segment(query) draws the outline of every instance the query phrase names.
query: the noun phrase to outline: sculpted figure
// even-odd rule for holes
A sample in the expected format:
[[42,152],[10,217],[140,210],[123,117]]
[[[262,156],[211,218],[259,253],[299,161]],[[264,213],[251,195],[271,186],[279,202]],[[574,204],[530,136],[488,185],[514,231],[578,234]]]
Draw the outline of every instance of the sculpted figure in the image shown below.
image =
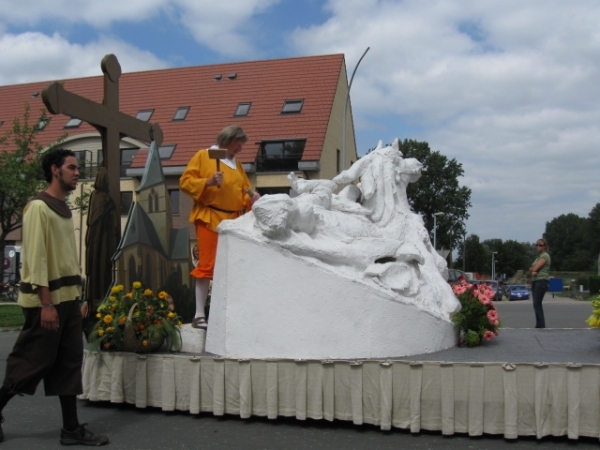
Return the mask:
[[[224,222],[219,231],[226,232],[250,221],[254,230],[264,239],[300,257],[307,258],[332,270],[365,280],[401,295],[404,301],[413,302],[441,317],[457,309],[458,305],[453,295],[448,295],[446,283],[441,283],[446,271],[446,262],[433,249],[421,217],[411,211],[406,194],[407,185],[420,179],[422,165],[415,158],[403,159],[397,141],[391,146],[385,147],[381,145],[332,180],[311,180],[299,179],[292,173],[288,177],[291,186],[299,195],[293,198],[285,194],[266,195],[254,204],[252,212],[237,220],[237,224]],[[360,180],[357,185],[348,184]],[[437,277],[432,284],[431,277]]]

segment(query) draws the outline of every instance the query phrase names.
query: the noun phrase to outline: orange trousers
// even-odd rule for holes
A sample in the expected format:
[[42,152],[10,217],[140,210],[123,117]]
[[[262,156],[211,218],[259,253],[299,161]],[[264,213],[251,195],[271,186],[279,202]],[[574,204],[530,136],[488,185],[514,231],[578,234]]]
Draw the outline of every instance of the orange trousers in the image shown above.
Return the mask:
[[195,223],[198,246],[199,261],[195,268],[189,273],[196,278],[205,279],[212,279],[213,277],[217,246],[218,238],[218,233],[207,229],[206,224],[202,222],[197,222]]

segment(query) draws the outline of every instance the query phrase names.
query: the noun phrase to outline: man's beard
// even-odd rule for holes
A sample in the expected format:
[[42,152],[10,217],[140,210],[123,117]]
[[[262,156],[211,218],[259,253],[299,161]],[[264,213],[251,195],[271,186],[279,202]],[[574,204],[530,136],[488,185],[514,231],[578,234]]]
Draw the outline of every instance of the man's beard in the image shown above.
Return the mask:
[[76,188],[76,186],[68,184],[65,182],[63,177],[62,170],[60,170],[59,175],[59,182],[61,189],[65,191],[66,192],[70,192],[75,190]]

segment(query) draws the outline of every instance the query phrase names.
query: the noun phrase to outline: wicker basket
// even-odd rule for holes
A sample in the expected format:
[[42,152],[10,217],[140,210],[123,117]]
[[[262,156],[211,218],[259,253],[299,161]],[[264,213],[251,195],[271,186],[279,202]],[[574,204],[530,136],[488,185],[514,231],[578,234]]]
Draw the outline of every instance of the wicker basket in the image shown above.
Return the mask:
[[146,353],[155,351],[161,348],[164,342],[164,336],[162,335],[158,338],[148,338],[149,345],[143,346],[137,337],[132,322],[132,318],[134,311],[138,304],[134,303],[130,309],[124,328],[123,335],[123,350],[126,351],[140,353]]

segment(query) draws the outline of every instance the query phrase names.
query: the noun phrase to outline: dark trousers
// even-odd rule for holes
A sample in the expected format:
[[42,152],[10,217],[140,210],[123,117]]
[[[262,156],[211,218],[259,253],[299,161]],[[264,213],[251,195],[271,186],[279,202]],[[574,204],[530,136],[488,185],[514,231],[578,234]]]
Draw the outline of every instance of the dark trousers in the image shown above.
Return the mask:
[[59,318],[59,328],[55,331],[47,330],[41,327],[41,308],[23,308],[25,323],[11,353],[7,358],[6,373],[3,385],[11,393],[33,395],[39,383],[44,380],[45,395],[76,396],[83,392],[82,387],[81,370],[83,359],[82,319],[78,300],[74,300],[55,305]]
[[545,319],[542,304],[544,296],[548,289],[549,285],[549,280],[537,280],[532,282],[532,293],[533,307],[535,315],[536,321],[535,328],[545,328]]

